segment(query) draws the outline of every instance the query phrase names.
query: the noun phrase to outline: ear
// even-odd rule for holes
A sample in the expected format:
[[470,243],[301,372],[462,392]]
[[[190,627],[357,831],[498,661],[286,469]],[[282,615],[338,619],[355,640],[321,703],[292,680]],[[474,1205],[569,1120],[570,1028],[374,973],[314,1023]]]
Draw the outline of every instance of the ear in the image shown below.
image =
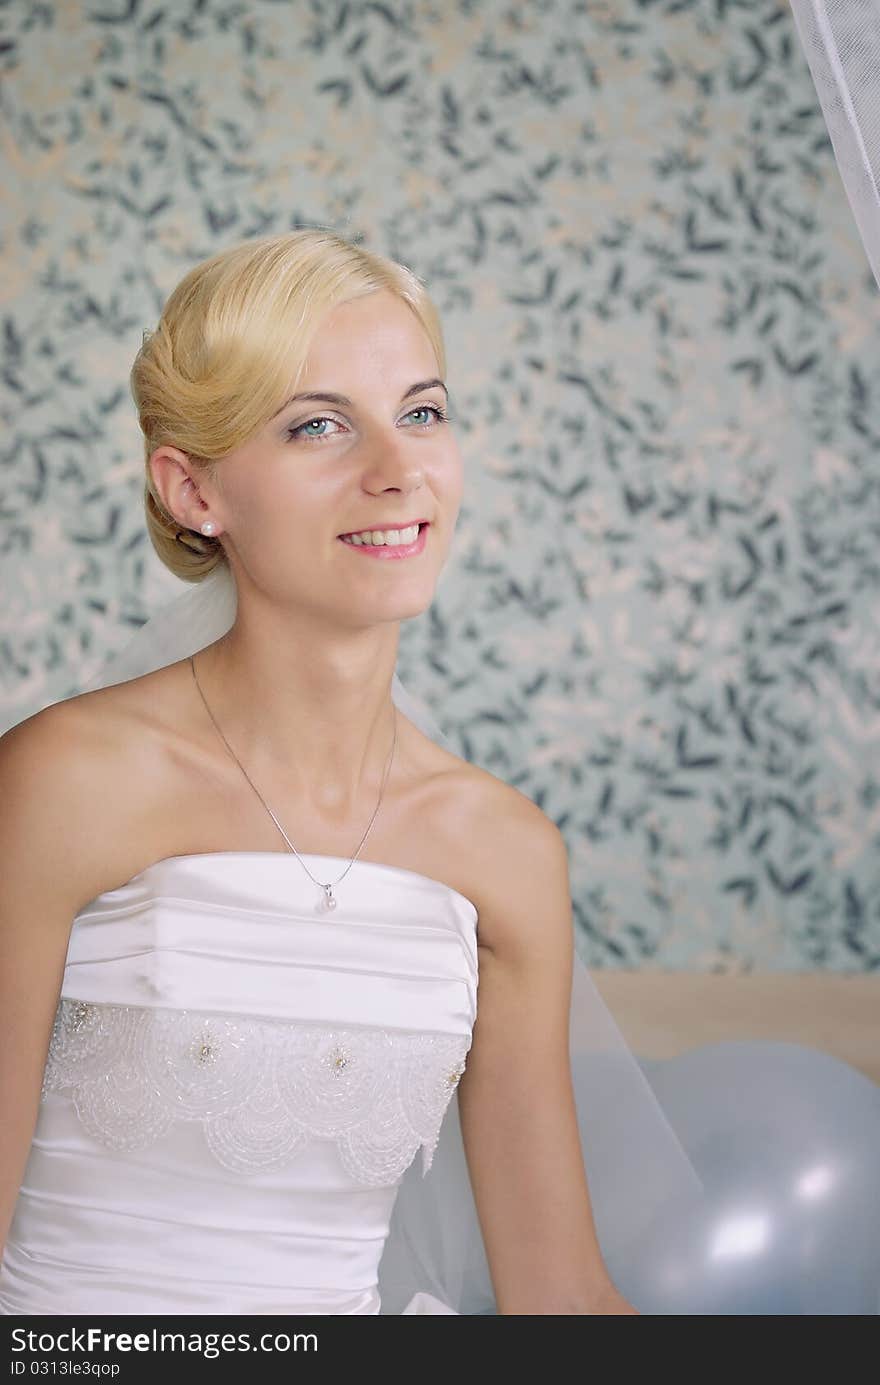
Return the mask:
[[219,516],[214,514],[211,505],[213,498],[205,493],[210,489],[205,473],[193,465],[186,453],[170,445],[161,445],[150,456],[148,464],[155,488],[165,509],[184,527],[199,530],[203,521],[209,517],[220,523]]

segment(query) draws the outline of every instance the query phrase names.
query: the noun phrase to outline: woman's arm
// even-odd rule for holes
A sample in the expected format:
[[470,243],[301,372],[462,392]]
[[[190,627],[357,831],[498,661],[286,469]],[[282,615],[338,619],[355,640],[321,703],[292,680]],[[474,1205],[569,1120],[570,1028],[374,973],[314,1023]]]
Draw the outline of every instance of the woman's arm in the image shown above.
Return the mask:
[[637,1314],[611,1281],[597,1241],[580,1141],[570,1068],[569,1025],[574,944],[567,851],[563,835],[534,803],[506,785],[499,785],[483,809],[480,833],[479,948],[478,1012],[465,1072],[458,1085],[458,1105],[465,1151],[499,1314]]
[[78,909],[98,892],[114,833],[123,819],[97,778],[104,727],[86,735],[81,719],[64,702],[45,709],[10,729],[0,739],[0,1254],[5,1246],[37,1122],[43,1073],[64,972],[72,922]]

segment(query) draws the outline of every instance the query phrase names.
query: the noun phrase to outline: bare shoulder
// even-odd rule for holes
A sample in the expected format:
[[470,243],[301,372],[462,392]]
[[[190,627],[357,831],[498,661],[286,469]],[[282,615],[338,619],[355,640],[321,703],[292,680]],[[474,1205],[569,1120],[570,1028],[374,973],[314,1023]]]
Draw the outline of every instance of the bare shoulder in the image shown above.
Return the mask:
[[0,792],[5,808],[0,820],[0,867],[5,893],[17,898],[34,895],[45,908],[47,896],[54,893],[58,916],[75,914],[82,890],[87,889],[92,870],[89,857],[88,807],[94,797],[92,759],[79,718],[63,702],[43,709],[9,729],[0,739]]
[[80,784],[84,789],[97,766],[99,752],[105,747],[106,720],[101,727],[94,716],[84,715],[78,697],[50,705],[19,722],[0,736],[0,767],[5,788],[17,796],[32,786],[39,786],[46,795],[47,808],[51,808],[54,787],[65,784],[72,788]]
[[74,912],[103,891],[131,877],[137,865],[125,876],[128,855],[135,859],[138,824],[131,821],[132,784],[149,783],[155,761],[142,736],[132,735],[131,715],[115,687],[82,694],[49,706],[16,724],[0,737],[0,791],[7,809],[0,844],[4,867],[12,856],[23,862],[30,859],[64,885]]
[[571,911],[567,845],[561,830],[531,798],[484,769],[459,760],[457,768],[450,766],[449,777],[457,809],[446,818],[455,824],[455,835],[468,877],[466,893],[478,907],[480,945],[491,951],[512,954],[532,948],[541,919],[552,915],[560,920],[563,931],[571,927]]
[[562,839],[562,835],[556,825],[533,800],[516,788],[483,768],[461,761],[467,792],[469,811],[489,828],[487,847],[494,842],[498,848],[503,850],[509,833],[538,834],[548,839]]

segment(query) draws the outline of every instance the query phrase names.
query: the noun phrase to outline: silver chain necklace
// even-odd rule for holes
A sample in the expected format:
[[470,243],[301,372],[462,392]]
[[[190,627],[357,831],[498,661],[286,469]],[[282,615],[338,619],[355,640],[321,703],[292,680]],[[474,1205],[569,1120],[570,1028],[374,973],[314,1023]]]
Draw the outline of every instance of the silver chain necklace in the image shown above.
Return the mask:
[[384,772],[377,804],[355,854],[337,880],[331,883],[325,883],[316,879],[309,870],[298,851],[288,837],[276,816],[261,795],[231,747],[213,715],[203,693],[196,674],[193,655],[190,655],[190,662],[195,683],[207,712],[227,748],[263,805],[269,813],[288,845],[300,861],[309,876],[324,891],[316,909],[321,912],[334,910],[338,904],[332,890],[345,876],[358,858],[378,812],[393,759],[396,744],[397,728],[397,711],[396,704],[392,703],[394,710],[394,730],[391,750]]

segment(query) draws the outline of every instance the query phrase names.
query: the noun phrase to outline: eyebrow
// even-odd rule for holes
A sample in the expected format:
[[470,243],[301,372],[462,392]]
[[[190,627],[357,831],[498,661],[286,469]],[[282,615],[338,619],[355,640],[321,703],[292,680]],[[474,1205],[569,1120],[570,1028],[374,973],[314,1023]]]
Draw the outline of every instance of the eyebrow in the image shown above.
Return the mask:
[[[272,415],[273,419],[291,404],[299,400],[304,400],[333,403],[342,407],[352,407],[353,403],[351,399],[343,395],[330,392],[312,391],[293,395]],[[442,388],[448,399],[449,391],[443,381],[439,379],[431,379],[413,384],[401,395],[401,401],[431,388],[438,387]]]

